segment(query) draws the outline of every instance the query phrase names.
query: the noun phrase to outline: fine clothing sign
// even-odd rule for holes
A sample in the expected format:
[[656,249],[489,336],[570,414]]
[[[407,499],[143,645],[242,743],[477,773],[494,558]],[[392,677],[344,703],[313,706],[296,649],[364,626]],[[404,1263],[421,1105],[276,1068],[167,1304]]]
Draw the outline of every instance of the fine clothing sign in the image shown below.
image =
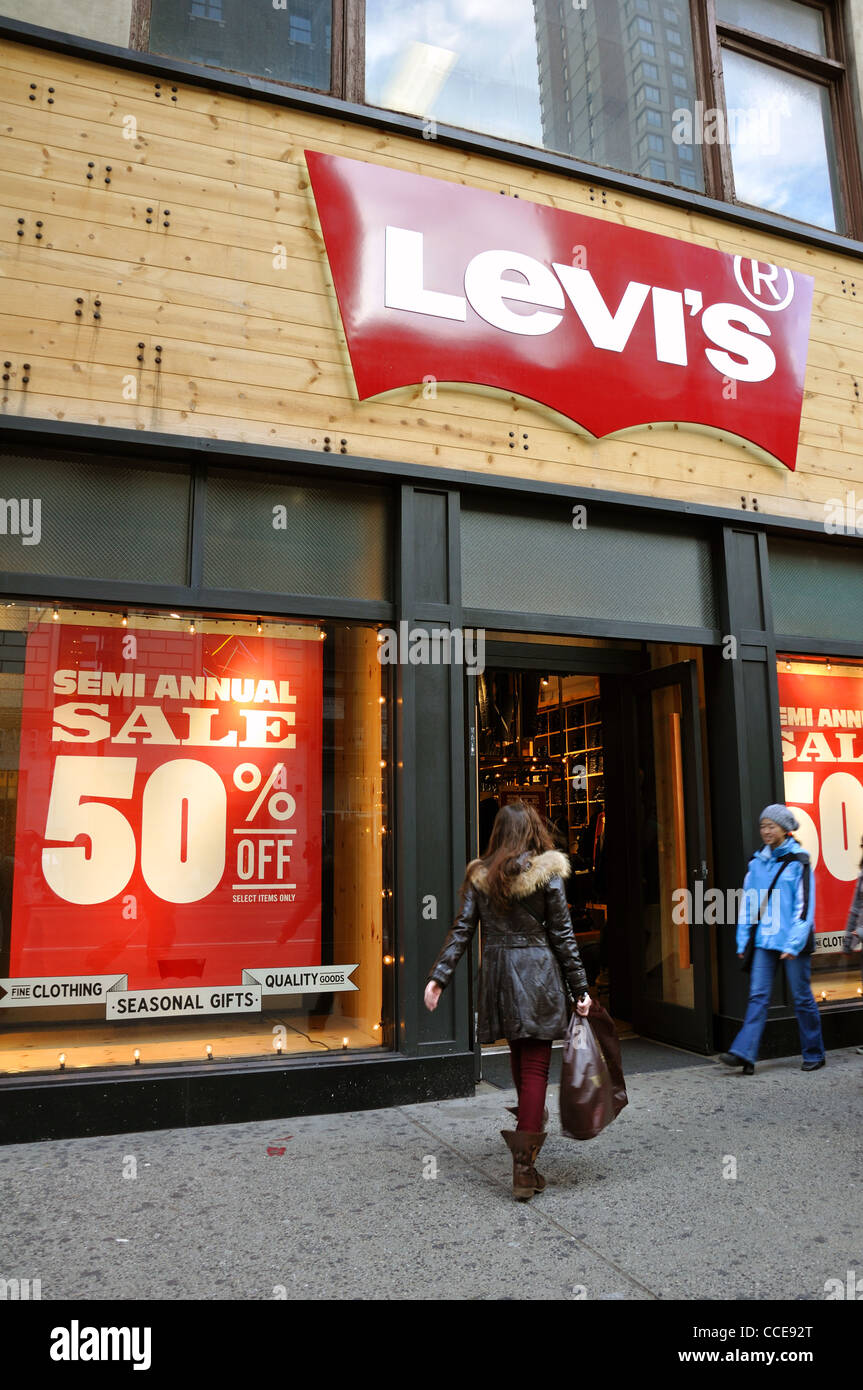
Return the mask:
[[413,383],[470,383],[516,393],[550,407],[598,437],[647,423],[691,423],[748,441],[793,470],[798,440],[814,281],[810,276],[777,265],[523,200],[377,165],[307,150],[306,158],[360,400]]
[[28,631],[21,733],[23,775],[18,801],[9,976],[24,978],[124,975],[128,979],[103,993],[110,1017],[128,1014],[143,992],[185,985],[189,998],[156,1007],[182,1013],[260,1009],[260,987],[238,989],[249,966],[294,967],[321,965],[322,654],[320,641],[140,627],[37,622]]

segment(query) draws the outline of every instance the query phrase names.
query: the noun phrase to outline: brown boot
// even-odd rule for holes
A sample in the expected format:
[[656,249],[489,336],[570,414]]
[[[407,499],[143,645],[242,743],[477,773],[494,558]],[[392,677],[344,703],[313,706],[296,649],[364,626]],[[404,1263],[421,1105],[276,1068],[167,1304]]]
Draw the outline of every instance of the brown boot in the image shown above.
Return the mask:
[[513,1160],[513,1180],[512,1187],[513,1195],[516,1200],[529,1200],[535,1193],[544,1190],[545,1180],[536,1170],[534,1166],[535,1160],[547,1137],[545,1133],[534,1133],[516,1130],[500,1132],[512,1154]]
[[[549,1114],[547,1106],[543,1111],[542,1125],[544,1133],[547,1129]],[[518,1105],[511,1107],[505,1107],[509,1113],[511,1113],[518,1121]]]

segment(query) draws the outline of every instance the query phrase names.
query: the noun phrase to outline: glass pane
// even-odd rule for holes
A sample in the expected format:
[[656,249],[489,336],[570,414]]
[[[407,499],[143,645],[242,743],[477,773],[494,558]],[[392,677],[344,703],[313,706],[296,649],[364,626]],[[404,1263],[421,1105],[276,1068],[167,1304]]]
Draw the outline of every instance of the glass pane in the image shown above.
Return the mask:
[[329,91],[332,14],[332,4],[321,0],[291,0],[285,9],[268,4],[250,5],[244,0],[152,0],[149,51],[193,62]]
[[[816,632],[821,639],[858,641],[860,632],[860,615],[863,610],[863,568],[858,547],[844,545],[791,542],[771,538],[768,546],[771,592],[776,632],[805,636]],[[849,492],[825,503],[825,528],[828,534],[863,535],[863,498]]]
[[375,627],[327,623],[325,638],[316,624],[196,615],[196,620],[131,610],[86,611],[16,604],[0,612],[0,1073],[61,1070],[111,1067],[370,1049],[391,1045],[392,939],[386,790],[390,757],[384,680]]
[[683,178],[675,144],[664,162],[638,147],[643,127],[637,123],[645,108],[655,110],[657,131],[672,136],[672,113],[686,93],[694,104],[696,92],[688,5],[674,6],[674,28],[663,22],[673,8],[656,0],[644,0],[635,19],[622,5],[592,4],[577,8],[568,0],[498,0],[494,5],[465,7],[460,0],[421,0],[408,7],[399,0],[366,0],[366,97],[370,103],[508,139],[558,150],[600,165],[704,189],[700,146],[696,163],[688,160]]
[[0,0],[0,17],[23,21],[63,33],[72,34],[125,48],[129,47],[132,10],[132,0],[82,0]]
[[679,891],[688,887],[682,743],[682,698],[678,685],[657,689],[641,702],[639,712],[640,796],[644,949],[644,990],[646,998],[689,1008],[694,1006],[694,972],[691,957],[689,924],[675,921],[675,905],[680,902]]
[[[391,589],[390,506],[385,490],[333,483],[315,487],[283,477],[238,476],[229,470],[212,469],[207,483],[204,552],[204,583],[209,587],[313,595],[322,591],[337,597],[389,598]],[[250,534],[256,538],[254,548],[247,544]]]
[[723,66],[728,122],[736,196],[739,201],[779,213],[801,221],[833,230],[841,229],[842,221],[828,89],[819,84],[724,48]]
[[[191,478],[187,468],[138,467],[118,455],[94,456],[26,450],[0,454],[0,482],[7,502],[0,509],[4,524],[0,533],[0,571],[186,584]],[[14,509],[11,525],[5,524],[10,507]]]
[[826,51],[823,17],[819,10],[793,0],[716,0],[717,19],[814,53],[825,55]]
[[[558,519],[549,513],[526,512],[519,516],[467,501],[462,509],[461,556],[464,605],[497,610],[614,618],[619,616],[619,594],[626,591],[629,620],[712,626],[718,621],[709,543],[701,537],[684,537],[659,529],[631,531],[595,518],[578,538],[580,564],[575,567]],[[617,587],[608,585],[608,574],[615,574]]]
[[420,0],[406,7],[403,0],[366,0],[366,99],[370,104],[395,109],[530,144],[542,145],[534,6],[530,0],[498,0],[494,4],[467,8],[458,0]]

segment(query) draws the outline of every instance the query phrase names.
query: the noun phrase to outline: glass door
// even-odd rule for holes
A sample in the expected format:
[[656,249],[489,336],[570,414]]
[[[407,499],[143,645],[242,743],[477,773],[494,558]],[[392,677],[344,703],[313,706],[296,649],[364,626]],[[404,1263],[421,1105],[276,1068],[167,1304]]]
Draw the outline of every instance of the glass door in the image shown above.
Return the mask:
[[705,927],[694,922],[695,885],[707,877],[705,811],[696,662],[687,661],[634,676],[631,681],[635,730],[635,859],[639,891],[636,897],[636,921],[632,932],[633,1024],[638,1032],[699,1051],[712,1050],[712,1020],[709,943]]

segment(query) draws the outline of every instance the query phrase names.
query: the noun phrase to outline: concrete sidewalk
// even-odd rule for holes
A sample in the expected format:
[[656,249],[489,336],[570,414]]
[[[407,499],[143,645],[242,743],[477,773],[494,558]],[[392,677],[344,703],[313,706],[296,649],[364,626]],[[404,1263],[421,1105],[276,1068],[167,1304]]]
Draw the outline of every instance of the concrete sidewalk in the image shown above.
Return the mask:
[[498,1130],[510,1126],[514,1091],[482,1082],[475,1098],[355,1113],[0,1148],[4,1200],[0,1277],[41,1279],[42,1299],[602,1299],[824,1299],[826,1280],[863,1272],[863,1188],[859,1182],[863,1061],[852,1049],[829,1053],[826,1069],[805,1075],[796,1058],[760,1063],[753,1079],[728,1072],[713,1061],[638,1040],[622,1044],[631,1105],[594,1141],[576,1144],[558,1132],[556,1087],[550,1093],[551,1130],[539,1164],[550,1186],[527,1204],[510,1197],[511,1162]]

